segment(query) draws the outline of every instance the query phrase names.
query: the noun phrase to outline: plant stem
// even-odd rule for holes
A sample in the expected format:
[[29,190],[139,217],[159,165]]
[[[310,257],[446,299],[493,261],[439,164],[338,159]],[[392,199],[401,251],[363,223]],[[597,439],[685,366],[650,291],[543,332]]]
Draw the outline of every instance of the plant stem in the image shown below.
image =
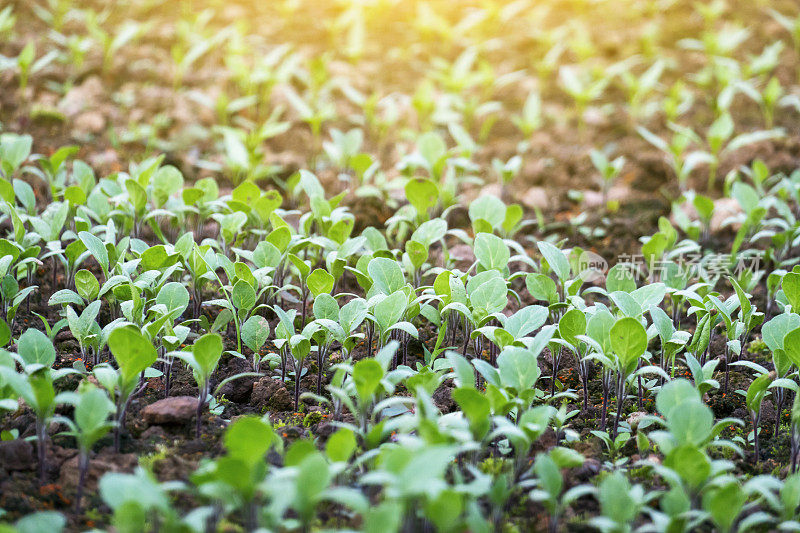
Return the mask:
[[79,456],[79,477],[76,494],[75,509],[76,514],[81,514],[81,503],[84,490],[85,482],[89,464],[89,457],[88,450],[81,450]]
[[37,438],[38,470],[39,479],[40,485],[44,485],[46,468],[46,429],[45,424],[43,419],[37,418],[35,427]]
[[294,402],[295,412],[297,412],[299,408],[300,382],[301,380],[301,372],[302,366],[296,358],[292,357],[295,376],[294,393]]
[[318,365],[317,388],[317,394],[321,396],[322,390],[322,384],[323,366],[325,358],[325,347],[320,347],[318,351]]
[[613,430],[613,437],[615,440],[618,432],[619,421],[621,417],[623,404],[625,397],[625,376],[623,373],[619,373],[617,380],[617,411],[615,415]]
[[754,448],[754,464],[758,464],[760,455],[759,438],[758,432],[760,424],[760,412],[751,411],[751,419],[753,428]]
[[198,440],[201,436],[202,422],[202,409],[204,405],[208,395],[208,383],[203,383],[200,388],[200,392],[196,409],[196,437]]

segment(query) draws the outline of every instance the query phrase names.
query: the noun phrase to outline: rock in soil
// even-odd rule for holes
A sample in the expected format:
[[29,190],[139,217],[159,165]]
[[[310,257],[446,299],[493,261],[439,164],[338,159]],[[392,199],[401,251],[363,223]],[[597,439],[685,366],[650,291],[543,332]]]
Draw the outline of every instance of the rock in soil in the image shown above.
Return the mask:
[[142,411],[142,415],[145,423],[149,425],[158,425],[183,424],[188,422],[193,419],[196,413],[197,403],[197,398],[189,396],[176,396],[159,400],[145,407]]
[[[738,201],[732,198],[721,198],[714,200],[714,207],[712,216],[708,227],[713,234],[723,229],[723,225],[729,218],[734,217],[743,213],[742,209]],[[699,216],[695,207],[687,202],[679,208],[692,220],[698,220]],[[737,221],[730,224],[731,229],[736,232],[741,226],[741,222]],[[670,216],[671,222],[675,223],[674,217]]]
[[583,482],[587,481],[592,478],[599,473],[601,469],[601,465],[599,461],[593,458],[589,458],[584,462],[582,466],[577,469],[574,475],[576,479]]
[[[256,380],[255,377],[248,376],[235,379],[223,385],[219,392],[222,396],[235,403],[248,403]],[[231,361],[222,368],[223,374],[227,376],[245,372],[252,371],[248,362],[242,359],[232,357]]]
[[545,188],[535,186],[527,189],[523,194],[520,200],[524,206],[530,209],[545,209],[549,207],[551,203],[551,198]]
[[638,411],[632,413],[628,416],[627,421],[632,430],[636,430],[636,429],[643,418],[649,414],[646,412]]
[[265,411],[273,411],[277,412],[286,411],[292,411],[294,404],[292,395],[280,380],[268,377],[264,377],[253,385],[251,397],[251,404],[258,409]]
[[6,471],[19,471],[32,470],[35,466],[35,452],[34,447],[29,441],[18,439],[0,442],[0,464]]
[[471,265],[476,260],[474,252],[470,246],[463,244],[458,244],[449,249],[451,259],[464,265]]
[[84,137],[90,135],[100,134],[107,124],[105,118],[100,112],[94,111],[88,111],[79,115],[74,119],[73,128],[76,136]]

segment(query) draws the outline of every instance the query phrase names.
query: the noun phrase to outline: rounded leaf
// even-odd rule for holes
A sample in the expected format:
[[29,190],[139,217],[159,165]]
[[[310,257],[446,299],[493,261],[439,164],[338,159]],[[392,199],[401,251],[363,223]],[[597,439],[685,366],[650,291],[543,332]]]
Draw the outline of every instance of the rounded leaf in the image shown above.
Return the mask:
[[17,351],[20,356],[26,365],[36,364],[40,364],[46,367],[50,367],[54,364],[56,356],[55,348],[49,338],[43,332],[29,327],[20,337],[17,343]]
[[614,352],[619,358],[623,368],[629,371],[636,362],[646,351],[648,341],[646,331],[644,327],[637,319],[630,317],[626,317],[618,320],[611,329],[610,333],[611,347]]
[[269,322],[263,316],[253,315],[242,325],[241,332],[241,338],[245,345],[254,352],[258,352],[263,347],[266,342],[270,332]]

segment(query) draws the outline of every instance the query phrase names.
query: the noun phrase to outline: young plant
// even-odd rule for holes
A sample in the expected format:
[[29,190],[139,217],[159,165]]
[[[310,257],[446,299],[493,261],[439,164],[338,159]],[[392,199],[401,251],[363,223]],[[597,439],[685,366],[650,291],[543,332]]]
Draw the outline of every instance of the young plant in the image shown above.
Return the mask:
[[115,401],[114,449],[119,452],[121,429],[123,428],[128,405],[132,398],[142,390],[141,386],[147,371],[157,360],[157,351],[151,340],[143,335],[137,327],[132,325],[115,327],[108,336],[108,346],[117,364],[117,370],[106,364],[99,365],[93,369],[93,373],[98,381]]
[[714,121],[708,129],[706,136],[708,150],[709,174],[707,188],[709,192],[713,191],[716,182],[718,167],[723,156],[734,153],[741,148],[755,143],[767,140],[785,137],[785,132],[780,129],[761,130],[739,134],[734,137],[735,125],[729,112],[725,112]]
[[[36,419],[36,432],[38,463],[38,472],[40,484],[44,484],[46,477],[46,454],[47,424],[53,416],[57,405],[65,400],[63,394],[56,394],[53,382],[71,372],[70,370],[53,370],[51,366],[55,363],[56,352],[52,343],[46,335],[38,330],[28,329],[20,337],[17,342],[17,353],[15,358],[22,367],[23,373],[17,373],[13,366],[0,366],[0,376],[32,410]],[[6,327],[5,343],[10,336],[10,332]]]
[[241,330],[242,343],[252,351],[252,367],[254,372],[260,372],[261,362],[262,364],[261,350],[266,343],[270,333],[270,328],[269,323],[264,317],[257,315],[251,315],[243,324]]
[[77,443],[79,451],[78,461],[79,475],[75,500],[75,514],[81,514],[81,504],[89,463],[89,455],[94,444],[109,432],[114,424],[108,419],[115,412],[115,407],[105,391],[87,383],[76,396],[71,397],[68,403],[72,403],[74,407],[73,419],[58,416],[59,421],[65,423],[70,428],[65,434],[74,437]]
[[638,515],[641,510],[655,494],[646,492],[641,485],[632,485],[622,472],[615,471],[603,479],[599,486],[597,495],[600,505],[600,516],[590,520],[590,523],[602,531],[611,533],[631,530],[630,525]]
[[[775,379],[775,372],[768,372],[764,371],[754,379],[744,394],[746,407],[750,415],[753,432],[754,454],[754,462],[757,464],[760,458],[759,435],[760,431],[761,411],[761,407],[764,399],[770,393],[769,389],[770,385]],[[736,391],[741,393],[744,391]]]
[[242,509],[244,522],[247,531],[255,531],[258,526],[258,515],[257,498],[260,492],[259,487],[268,473],[268,466],[265,460],[266,453],[273,447],[281,448],[281,441],[268,422],[255,416],[245,416],[237,419],[226,429],[223,439],[226,453],[205,465],[191,476],[192,483],[197,486],[201,493],[231,508]]
[[603,94],[610,81],[609,76],[599,76],[594,72],[587,68],[583,68],[576,66],[562,66],[559,70],[559,80],[560,84],[566,93],[574,100],[578,119],[578,127],[582,133],[585,129],[585,113],[589,104],[603,96]]
[[543,122],[541,97],[537,91],[531,91],[526,98],[520,114],[511,116],[514,124],[520,132],[527,142],[534,132],[542,126]]
[[565,448],[557,448],[547,454],[543,453],[538,455],[534,463],[533,471],[536,475],[536,488],[529,494],[532,500],[541,502],[547,509],[550,514],[548,529],[549,533],[556,533],[559,529],[559,521],[561,516],[566,509],[580,498],[595,493],[595,488],[589,485],[577,485],[564,491],[564,482],[561,472],[561,468],[580,466],[583,462],[583,457],[576,453],[555,453]]
[[35,42],[31,40],[21,51],[16,59],[16,63],[19,73],[19,88],[21,91],[26,89],[30,75],[39,72],[57,58],[58,54],[57,50],[53,50],[36,60],[36,49]]
[[196,416],[195,437],[199,439],[201,435],[203,406],[207,402],[210,390],[210,379],[217,366],[223,351],[222,337],[215,333],[209,333],[198,338],[194,343],[190,352],[178,352],[173,355],[183,360],[192,370],[193,375],[198,387],[198,400],[196,410]]
[[646,352],[648,341],[646,330],[639,320],[629,317],[624,317],[615,322],[610,331],[610,341],[612,350],[616,357],[617,384],[616,389],[617,406],[613,429],[613,434],[616,438],[624,402],[627,392],[627,378],[637,367],[639,360]]
[[590,153],[590,157],[593,164],[596,169],[600,174],[601,178],[601,186],[603,206],[608,206],[608,193],[610,188],[618,178],[621,172],[626,160],[624,156],[620,156],[610,161],[604,152],[593,149]]
[[492,167],[499,180],[502,190],[502,196],[507,199],[509,196],[508,188],[510,184],[519,174],[522,168],[523,159],[518,154],[510,158],[505,162],[497,158],[492,159]]

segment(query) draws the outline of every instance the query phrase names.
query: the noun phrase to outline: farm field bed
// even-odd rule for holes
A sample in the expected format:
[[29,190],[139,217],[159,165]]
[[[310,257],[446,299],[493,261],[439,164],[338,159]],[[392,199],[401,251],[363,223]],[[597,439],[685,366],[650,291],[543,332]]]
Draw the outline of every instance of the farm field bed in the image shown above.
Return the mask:
[[800,254],[800,9],[794,1],[578,0],[412,0],[138,1],[4,0],[0,13],[0,531],[232,532],[237,531],[664,531],[787,531],[800,529]]

